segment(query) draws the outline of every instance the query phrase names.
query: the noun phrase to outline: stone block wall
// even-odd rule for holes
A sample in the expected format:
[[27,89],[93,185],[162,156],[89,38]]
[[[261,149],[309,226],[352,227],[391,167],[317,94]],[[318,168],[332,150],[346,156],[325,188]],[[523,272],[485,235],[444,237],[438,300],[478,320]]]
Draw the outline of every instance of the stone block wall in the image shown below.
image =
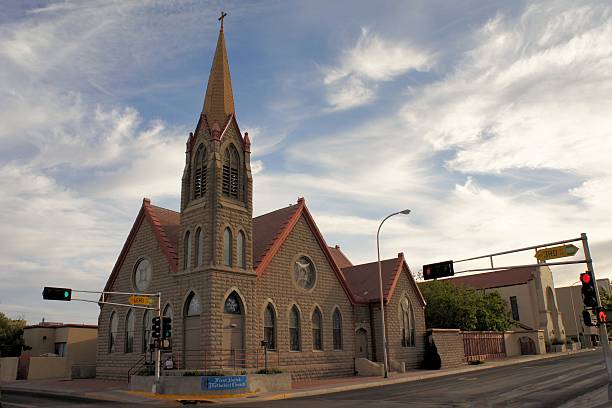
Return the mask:
[[431,329],[427,331],[427,337],[429,341],[433,341],[436,347],[441,360],[441,369],[458,367],[466,364],[463,341],[461,334],[459,329]]

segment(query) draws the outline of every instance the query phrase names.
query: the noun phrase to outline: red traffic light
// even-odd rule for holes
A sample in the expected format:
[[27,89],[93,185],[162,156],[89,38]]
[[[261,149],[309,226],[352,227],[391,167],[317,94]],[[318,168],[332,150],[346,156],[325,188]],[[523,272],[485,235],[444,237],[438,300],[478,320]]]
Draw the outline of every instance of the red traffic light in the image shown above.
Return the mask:
[[598,322],[601,323],[605,323],[607,322],[607,318],[606,314],[603,310],[598,312]]
[[591,280],[591,277],[589,273],[581,273],[580,276],[580,281],[585,284],[590,284]]

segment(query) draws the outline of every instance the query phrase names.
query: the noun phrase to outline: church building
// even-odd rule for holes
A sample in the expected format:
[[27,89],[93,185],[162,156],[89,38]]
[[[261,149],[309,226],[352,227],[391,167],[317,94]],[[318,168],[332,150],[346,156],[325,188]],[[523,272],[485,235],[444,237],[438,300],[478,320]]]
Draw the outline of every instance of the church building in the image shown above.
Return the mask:
[[[184,171],[182,176],[180,213],[156,206],[146,197],[104,289],[115,292],[160,293],[162,314],[172,318],[171,350],[165,351],[162,360],[172,360],[172,370],[256,371],[267,364],[300,379],[354,374],[356,357],[383,362],[382,332],[377,261],[354,266],[338,246],[328,246],[302,197],[295,204],[252,218],[253,178],[250,165],[251,143],[247,133],[242,134],[237,121],[222,23],[201,113],[194,131],[187,139]],[[411,274],[403,254],[383,261],[382,266],[387,342],[390,362],[416,369],[422,359],[425,339],[424,300]],[[96,377],[123,380],[150,356],[152,310],[100,304]],[[106,302],[127,303],[128,295],[105,296]]]

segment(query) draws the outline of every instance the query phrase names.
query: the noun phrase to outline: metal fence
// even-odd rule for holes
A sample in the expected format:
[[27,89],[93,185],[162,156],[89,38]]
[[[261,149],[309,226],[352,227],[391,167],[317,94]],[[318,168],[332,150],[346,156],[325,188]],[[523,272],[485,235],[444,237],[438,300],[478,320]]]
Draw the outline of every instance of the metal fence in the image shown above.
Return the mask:
[[461,333],[463,339],[464,351],[466,361],[482,361],[507,357],[504,339],[504,334],[500,332],[478,332],[466,331]]
[[253,369],[276,368],[281,366],[281,353],[276,351],[268,351],[266,352],[262,349],[223,349],[219,350],[185,350],[172,352],[172,356],[175,369],[186,370],[221,371],[227,370],[238,371],[249,369]]

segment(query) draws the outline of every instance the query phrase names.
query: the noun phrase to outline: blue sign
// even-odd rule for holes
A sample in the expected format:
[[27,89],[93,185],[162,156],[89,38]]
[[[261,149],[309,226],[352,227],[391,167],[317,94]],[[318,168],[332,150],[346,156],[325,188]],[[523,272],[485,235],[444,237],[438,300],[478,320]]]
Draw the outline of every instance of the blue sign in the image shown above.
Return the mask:
[[243,375],[239,376],[210,376],[202,377],[202,389],[211,390],[241,389],[247,387],[247,376]]

